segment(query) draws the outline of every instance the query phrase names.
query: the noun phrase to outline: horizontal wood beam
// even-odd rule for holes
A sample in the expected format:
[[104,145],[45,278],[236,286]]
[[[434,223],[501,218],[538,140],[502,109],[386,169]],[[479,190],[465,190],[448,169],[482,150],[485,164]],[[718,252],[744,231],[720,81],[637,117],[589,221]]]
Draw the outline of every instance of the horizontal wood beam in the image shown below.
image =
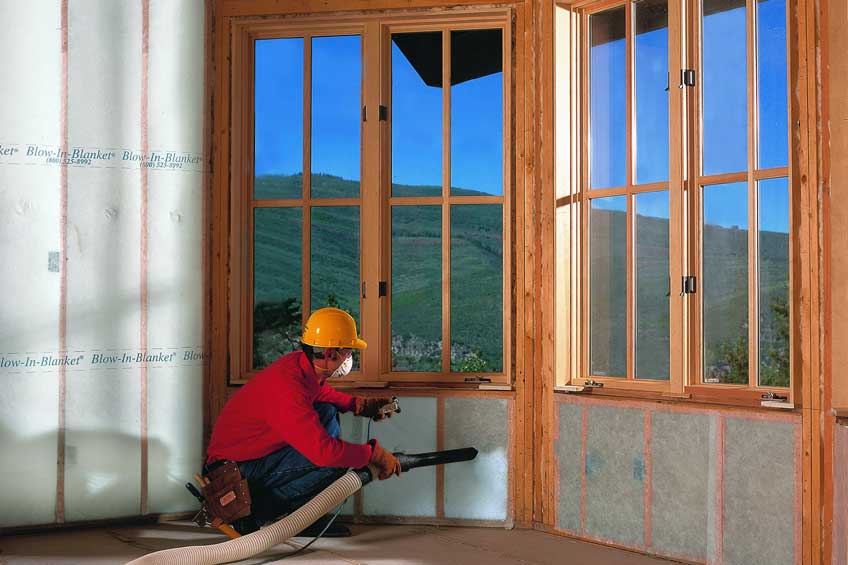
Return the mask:
[[439,0],[219,0],[216,9],[222,17],[237,17],[338,12],[387,10],[394,9],[437,8],[447,8],[460,6],[503,5],[523,4],[525,0],[502,0],[496,3],[489,0],[467,0],[461,1]]

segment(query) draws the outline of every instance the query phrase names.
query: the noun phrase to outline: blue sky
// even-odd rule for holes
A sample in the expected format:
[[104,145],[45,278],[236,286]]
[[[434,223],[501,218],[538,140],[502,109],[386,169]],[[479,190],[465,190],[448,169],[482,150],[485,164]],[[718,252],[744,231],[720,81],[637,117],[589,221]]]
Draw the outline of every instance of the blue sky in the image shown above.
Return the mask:
[[[354,180],[360,177],[361,48],[359,35],[313,39],[312,102],[312,170]],[[256,115],[255,174],[293,174],[302,170],[302,148],[303,98],[303,39],[257,40],[255,101]],[[452,87],[451,173],[453,185],[500,195],[503,191],[502,134],[502,73],[496,73]],[[393,181],[402,184],[440,186],[442,181],[441,136],[442,89],[426,85],[393,42],[392,46],[393,98]]]
[[[745,9],[739,8],[709,15],[704,20],[703,70],[704,126],[704,174],[745,171],[747,165]],[[360,173],[359,123],[361,72],[361,44],[358,36],[313,39],[313,170],[356,180]],[[255,169],[257,174],[293,174],[302,170],[303,78],[303,40],[298,38],[256,41],[256,114]],[[502,72],[452,86],[451,185],[501,195],[503,186],[502,125]],[[393,134],[392,145],[393,183],[441,186],[442,170],[442,88],[426,86],[397,47],[392,43]],[[636,140],[635,169],[637,184],[668,179],[667,29],[660,29],[636,35],[635,98]],[[625,183],[625,57],[623,39],[594,46],[591,54],[592,74],[591,175],[593,188],[620,186]],[[757,1],[758,14],[759,160],[761,168],[787,165],[787,109],[785,0]],[[761,229],[773,231],[788,230],[788,196],[773,188],[760,205]],[[715,191],[718,204],[710,221],[723,226],[746,225],[746,202],[739,200],[738,191]],[[640,213],[665,217],[667,208],[640,207]],[[621,199],[596,202],[598,208],[619,209]]]
[[[709,174],[746,171],[747,166],[747,122],[745,9],[740,8],[708,15],[704,22],[703,78],[704,114],[704,173]],[[590,134],[592,139],[590,174],[593,188],[624,186],[626,149],[625,44],[623,39],[594,46],[591,54],[592,122]],[[636,53],[636,183],[661,182],[668,179],[668,102],[665,87],[667,68],[667,32],[663,29],[637,35],[635,43]],[[759,167],[787,166],[787,102],[785,0],[758,1],[758,64],[760,117],[759,146]],[[760,225],[761,230],[788,232],[788,182],[783,179],[761,184]],[[710,223],[727,227],[747,225],[747,203],[744,191],[715,188],[710,194]],[[594,203],[596,208],[624,211],[627,201],[619,198],[605,198]],[[640,202],[639,213],[659,217],[668,217],[667,205],[643,206]]]

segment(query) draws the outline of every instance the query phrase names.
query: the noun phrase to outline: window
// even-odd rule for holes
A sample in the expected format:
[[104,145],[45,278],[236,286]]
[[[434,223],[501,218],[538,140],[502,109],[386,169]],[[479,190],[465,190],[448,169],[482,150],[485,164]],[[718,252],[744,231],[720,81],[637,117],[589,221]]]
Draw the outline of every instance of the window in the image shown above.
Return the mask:
[[695,105],[701,116],[693,150],[694,170],[700,173],[689,204],[696,219],[693,255],[703,291],[700,295],[700,322],[695,326],[694,353],[702,384],[729,384],[756,387],[790,387],[789,356],[789,275],[790,271],[787,67],[785,0],[756,1],[750,14],[743,0],[725,1],[702,0],[700,34],[700,98]]
[[502,29],[462,29],[392,34],[391,79],[392,120],[391,249],[391,372],[413,378],[415,372],[505,374],[504,295],[504,86]]
[[510,246],[511,165],[509,75],[509,11],[501,10],[474,17],[370,17],[341,24],[315,17],[315,22],[240,24],[234,40],[234,86],[231,193],[230,351],[231,383],[245,382],[255,372],[298,346],[302,324],[311,312],[323,306],[337,306],[353,314],[369,347],[358,357],[349,381],[463,382],[467,377],[504,383],[511,382],[509,307],[511,303]]
[[[302,37],[256,40],[254,50],[254,117],[252,225],[252,362],[250,369],[259,369],[298,347],[303,315],[325,305],[343,308],[359,319],[360,307],[360,181],[361,36],[355,35],[316,37]],[[309,139],[308,150],[304,150],[303,139]]]
[[[784,396],[790,386],[791,317],[790,278],[792,257],[788,115],[787,9],[785,0],[697,0],[687,3],[685,11],[665,0],[642,0],[609,6],[557,9],[557,113],[556,120],[557,158],[557,343],[579,343],[579,356],[558,355],[559,384],[593,379],[609,387],[706,397],[727,394],[754,400],[768,390]],[[683,45],[680,54],[669,46]]]

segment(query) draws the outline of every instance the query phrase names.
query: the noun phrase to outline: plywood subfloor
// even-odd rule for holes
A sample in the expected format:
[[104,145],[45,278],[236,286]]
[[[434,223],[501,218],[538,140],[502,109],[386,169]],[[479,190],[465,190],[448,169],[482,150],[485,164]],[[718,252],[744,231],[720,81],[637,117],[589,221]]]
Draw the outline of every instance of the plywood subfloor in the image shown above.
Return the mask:
[[[530,530],[507,530],[487,528],[454,528],[423,526],[376,526],[356,525],[351,527],[355,535],[349,538],[320,540],[305,552],[288,559],[280,558],[310,540],[303,538],[295,538],[256,558],[242,563],[326,564],[339,565],[406,564],[413,565],[485,563],[491,565],[521,564],[594,565],[667,565],[670,561],[645,556]],[[48,533],[0,537],[0,565],[45,564],[67,565],[124,563],[151,551],[185,545],[216,543],[225,539],[214,530],[197,528],[192,523],[177,523],[55,531]]]

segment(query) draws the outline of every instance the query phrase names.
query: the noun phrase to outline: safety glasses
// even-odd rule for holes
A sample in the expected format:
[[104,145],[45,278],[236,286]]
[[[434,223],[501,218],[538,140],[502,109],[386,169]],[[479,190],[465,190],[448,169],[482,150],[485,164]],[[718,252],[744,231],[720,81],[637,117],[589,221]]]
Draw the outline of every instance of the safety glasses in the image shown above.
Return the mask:
[[333,358],[333,354],[330,352],[335,351],[340,359],[344,360],[352,355],[352,349],[346,348],[341,348],[337,349],[328,349],[324,351],[314,353],[314,358],[319,359],[326,359]]

